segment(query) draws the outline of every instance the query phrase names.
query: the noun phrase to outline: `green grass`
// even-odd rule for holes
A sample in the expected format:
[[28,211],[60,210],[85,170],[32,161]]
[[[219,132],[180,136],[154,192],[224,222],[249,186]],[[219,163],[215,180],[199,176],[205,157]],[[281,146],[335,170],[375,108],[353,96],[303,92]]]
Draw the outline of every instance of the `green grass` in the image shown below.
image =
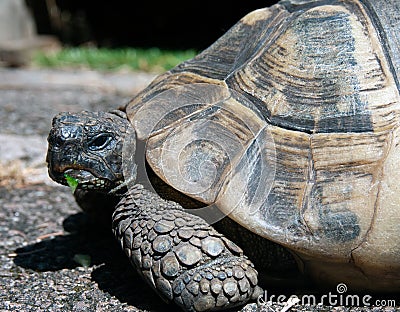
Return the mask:
[[180,63],[195,56],[196,52],[194,50],[178,51],[161,50],[157,48],[141,49],[128,48],[122,49],[87,48],[65,48],[57,52],[47,53],[40,52],[35,55],[33,62],[34,66],[49,68],[82,68],[106,71],[115,71],[127,69],[135,71],[156,72],[162,72],[170,69]]

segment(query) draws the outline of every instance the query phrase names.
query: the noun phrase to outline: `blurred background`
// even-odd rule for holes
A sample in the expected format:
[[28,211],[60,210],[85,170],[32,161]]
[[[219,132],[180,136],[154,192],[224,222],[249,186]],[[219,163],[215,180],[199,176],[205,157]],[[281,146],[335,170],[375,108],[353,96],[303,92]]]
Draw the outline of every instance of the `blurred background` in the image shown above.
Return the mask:
[[271,5],[275,1],[242,1],[237,4],[226,1],[205,0],[201,1],[144,1],[122,0],[106,1],[84,0],[27,0],[26,2],[33,14],[39,33],[56,35],[64,43],[74,45],[92,43],[99,46],[116,47],[134,46],[139,47],[158,47],[172,49],[203,49],[213,42],[238,20],[247,13],[255,9]]
[[112,1],[78,0],[0,0],[0,60],[7,65],[18,66],[25,62],[24,58],[32,49],[49,50],[58,48],[71,47],[110,49],[152,49],[156,48],[163,51],[191,51],[191,53],[182,56],[182,60],[187,58],[209,46],[243,16],[252,10],[271,5],[278,1],[243,1],[236,5],[231,2],[206,0],[200,1],[146,1],[116,0]]

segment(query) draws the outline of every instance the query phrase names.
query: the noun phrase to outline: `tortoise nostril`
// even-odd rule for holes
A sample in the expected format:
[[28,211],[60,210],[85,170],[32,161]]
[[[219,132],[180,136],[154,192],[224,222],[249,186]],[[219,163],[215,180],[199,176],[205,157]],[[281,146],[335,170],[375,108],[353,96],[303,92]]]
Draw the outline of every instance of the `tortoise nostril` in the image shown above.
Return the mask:
[[68,149],[73,150],[77,150],[81,144],[83,137],[83,132],[81,126],[68,125],[61,127],[52,129],[48,137],[49,147],[52,150],[59,150],[63,149],[66,154]]

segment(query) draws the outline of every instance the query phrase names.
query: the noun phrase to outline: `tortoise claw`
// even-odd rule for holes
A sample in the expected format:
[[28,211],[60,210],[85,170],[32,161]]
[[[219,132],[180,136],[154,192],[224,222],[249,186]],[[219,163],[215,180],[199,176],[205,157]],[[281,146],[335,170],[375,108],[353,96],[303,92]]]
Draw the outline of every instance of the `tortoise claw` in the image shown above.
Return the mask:
[[257,284],[257,273],[248,259],[244,257],[232,256],[213,261],[185,272],[174,281],[172,287],[174,295],[174,301],[183,308],[189,311],[206,311],[229,308],[235,306],[243,304],[253,297],[254,294],[258,294],[259,290]]

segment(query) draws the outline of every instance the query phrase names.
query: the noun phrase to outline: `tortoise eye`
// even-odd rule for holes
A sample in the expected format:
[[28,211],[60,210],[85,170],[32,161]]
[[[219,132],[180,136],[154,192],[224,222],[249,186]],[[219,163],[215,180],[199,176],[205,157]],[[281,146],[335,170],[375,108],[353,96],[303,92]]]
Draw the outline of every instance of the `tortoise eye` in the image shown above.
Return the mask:
[[90,150],[98,150],[102,149],[108,145],[112,138],[109,134],[100,134],[92,139],[89,143],[88,146]]

